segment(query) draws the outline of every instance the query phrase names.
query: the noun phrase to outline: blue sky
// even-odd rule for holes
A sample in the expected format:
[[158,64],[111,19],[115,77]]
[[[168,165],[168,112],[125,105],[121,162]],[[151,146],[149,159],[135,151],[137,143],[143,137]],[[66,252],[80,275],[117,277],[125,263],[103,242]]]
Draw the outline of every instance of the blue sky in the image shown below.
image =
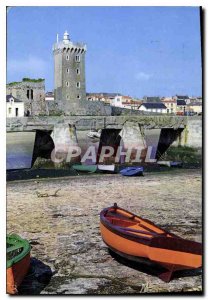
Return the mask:
[[64,33],[67,29],[73,42],[83,42],[87,43],[86,64],[86,92],[118,92],[136,97],[151,96],[171,96],[176,94],[201,95],[201,62],[200,19],[198,7],[14,7],[8,11],[7,20],[7,82],[20,81],[23,77],[40,78],[46,78],[46,91],[52,91],[54,86],[53,77],[53,61],[52,46],[56,39],[56,34],[59,33],[59,40]]

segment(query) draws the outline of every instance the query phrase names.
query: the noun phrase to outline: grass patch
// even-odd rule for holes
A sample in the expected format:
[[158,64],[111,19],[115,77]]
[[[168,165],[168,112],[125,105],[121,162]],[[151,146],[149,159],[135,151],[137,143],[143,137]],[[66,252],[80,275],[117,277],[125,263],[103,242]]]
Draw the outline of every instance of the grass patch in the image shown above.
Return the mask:
[[22,83],[20,82],[10,82],[12,83],[8,83],[7,86],[11,86]]
[[185,146],[179,146],[177,147],[171,146],[166,152],[163,156],[164,161],[165,160],[176,161],[182,161],[183,163],[192,164],[200,164],[202,160],[202,156],[197,149],[191,147]]
[[24,78],[23,77],[22,82],[14,82],[16,81],[7,84],[7,86],[13,86],[19,84],[23,82],[31,82],[35,83],[42,82],[46,79],[41,78],[35,79],[28,78]]
[[22,81],[25,82],[41,82],[45,80],[46,79],[41,78],[35,79],[27,78],[23,78]]

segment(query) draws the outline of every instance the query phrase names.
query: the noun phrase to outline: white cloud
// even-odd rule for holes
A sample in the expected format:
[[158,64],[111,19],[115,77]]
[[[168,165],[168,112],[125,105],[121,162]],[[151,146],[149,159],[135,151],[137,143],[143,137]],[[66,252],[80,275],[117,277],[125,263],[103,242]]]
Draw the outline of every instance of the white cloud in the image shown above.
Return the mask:
[[144,72],[140,72],[136,74],[135,77],[137,80],[149,80],[152,76],[152,74],[149,74]]
[[43,59],[33,56],[28,56],[27,58],[23,59],[12,59],[8,60],[7,65],[7,72],[10,74],[16,74],[20,73],[21,74],[25,74],[26,78],[28,76],[32,76],[36,77],[39,76],[44,75],[46,70],[47,70],[47,64]]

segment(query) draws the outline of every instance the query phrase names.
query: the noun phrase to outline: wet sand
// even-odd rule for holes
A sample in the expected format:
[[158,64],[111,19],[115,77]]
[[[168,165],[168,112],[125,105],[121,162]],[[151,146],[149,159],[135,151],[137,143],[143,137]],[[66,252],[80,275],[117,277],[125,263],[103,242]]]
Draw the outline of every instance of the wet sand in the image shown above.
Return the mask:
[[[32,257],[38,260],[51,269],[53,275],[50,281],[41,289],[22,288],[22,293],[27,294],[35,293],[48,294],[127,294],[201,291],[202,285],[201,270],[193,273],[187,272],[181,273],[169,283],[165,283],[155,276],[155,270],[140,266],[126,265],[109,253],[108,249],[101,239],[99,228],[99,212],[105,207],[111,206],[115,201],[120,206],[152,221],[156,224],[182,237],[200,242],[202,235],[202,193],[201,170],[181,170],[164,173],[148,173],[143,177],[123,177],[117,174],[109,175],[95,175],[73,176],[61,178],[40,179],[24,181],[7,182],[7,231],[16,233],[29,240],[32,245]],[[57,197],[52,196],[46,197],[38,197],[38,193],[52,195],[58,189]]]

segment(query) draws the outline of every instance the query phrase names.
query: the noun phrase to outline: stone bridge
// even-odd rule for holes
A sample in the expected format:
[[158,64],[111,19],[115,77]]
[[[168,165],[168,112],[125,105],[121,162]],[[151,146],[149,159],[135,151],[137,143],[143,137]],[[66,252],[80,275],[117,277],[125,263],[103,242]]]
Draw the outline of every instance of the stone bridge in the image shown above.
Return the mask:
[[[66,146],[76,142],[84,152],[88,146],[97,144],[97,150],[99,154],[100,147],[107,146],[119,147],[121,136],[124,144],[137,147],[143,145],[148,148],[152,148],[150,157],[158,160],[171,144],[191,147],[201,149],[202,145],[202,117],[190,117],[159,115],[139,115],[131,116],[123,115],[121,116],[55,116],[51,117],[43,116],[16,118],[8,118],[6,126],[7,130],[7,157],[9,157],[16,163],[16,156],[21,157],[27,157],[32,166],[37,157],[49,158],[51,154],[52,149],[58,149],[60,144]],[[95,141],[89,138],[89,132],[93,130],[101,130],[101,135],[99,140]]]
[[202,145],[202,117],[194,117],[174,116],[164,115],[152,116],[144,115],[130,116],[124,115],[122,116],[53,116],[49,117],[47,116],[43,116],[15,118],[8,118],[6,125],[7,132],[22,131],[47,130],[52,130],[58,125],[64,124],[68,124],[75,125],[78,131],[88,131],[94,129],[105,129],[109,128],[116,129],[122,129],[123,125],[128,121],[138,123],[146,129],[159,129],[166,128],[175,129],[182,128],[181,133],[177,141],[179,144],[201,149]]
[[129,121],[138,123],[146,128],[175,128],[184,128],[187,124],[190,117],[175,116],[161,115],[133,115],[135,116],[127,115],[120,116],[36,116],[32,117],[10,118],[7,119],[7,132],[12,131],[28,131],[37,129],[44,130],[53,130],[54,126],[58,124],[74,124],[78,130],[89,130],[93,128],[95,129],[114,128],[121,129],[123,125],[126,121]]

